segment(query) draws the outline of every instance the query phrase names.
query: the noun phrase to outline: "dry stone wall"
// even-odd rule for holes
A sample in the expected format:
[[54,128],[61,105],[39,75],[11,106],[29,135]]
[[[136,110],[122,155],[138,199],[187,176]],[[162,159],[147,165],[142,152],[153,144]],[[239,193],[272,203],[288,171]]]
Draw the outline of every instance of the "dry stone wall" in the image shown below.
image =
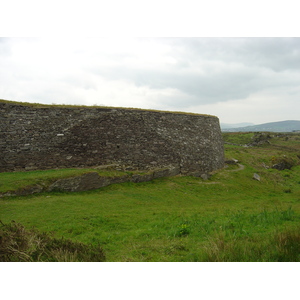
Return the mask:
[[89,107],[76,107],[50,106],[22,104],[9,101],[0,101],[0,172],[27,170],[79,167],[93,167],[105,165],[117,165],[129,169],[147,170],[168,167],[178,169],[181,174],[194,174],[212,171],[223,167],[224,161],[224,153],[222,137],[218,118],[213,116],[132,109]]

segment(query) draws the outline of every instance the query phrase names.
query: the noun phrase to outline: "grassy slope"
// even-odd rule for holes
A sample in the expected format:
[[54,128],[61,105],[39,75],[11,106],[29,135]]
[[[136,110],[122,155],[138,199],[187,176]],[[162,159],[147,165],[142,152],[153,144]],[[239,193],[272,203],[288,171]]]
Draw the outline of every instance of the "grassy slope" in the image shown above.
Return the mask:
[[[5,223],[15,220],[28,227],[34,226],[43,231],[54,231],[55,235],[86,243],[101,243],[108,261],[265,261],[288,260],[279,256],[287,251],[282,241],[290,235],[290,239],[297,241],[299,229],[300,211],[300,165],[296,166],[291,170],[280,171],[264,168],[263,163],[269,166],[272,156],[280,156],[287,153],[295,158],[300,149],[296,135],[287,141],[280,138],[271,140],[273,144],[288,146],[289,152],[273,145],[249,148],[226,145],[226,157],[238,159],[245,166],[244,170],[235,172],[236,166],[228,167],[212,176],[208,181],[191,177],[177,177],[158,179],[151,182],[135,184],[131,183],[118,184],[94,191],[78,193],[53,193],[24,197],[14,197],[0,200],[0,219]],[[261,182],[251,179],[254,172],[261,176]],[[300,259],[298,254],[289,258],[294,261]],[[244,141],[246,136],[240,136]]]

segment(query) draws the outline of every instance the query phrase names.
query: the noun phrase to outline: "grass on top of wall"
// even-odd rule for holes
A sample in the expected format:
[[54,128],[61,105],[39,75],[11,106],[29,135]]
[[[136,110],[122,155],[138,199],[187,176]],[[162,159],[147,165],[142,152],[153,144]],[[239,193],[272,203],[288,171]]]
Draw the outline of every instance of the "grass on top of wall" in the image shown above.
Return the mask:
[[91,106],[83,105],[59,104],[54,103],[50,105],[50,104],[33,103],[25,102],[20,102],[9,100],[0,99],[0,103],[6,103],[14,105],[21,105],[36,108],[56,108],[54,107],[63,108],[70,108],[79,109],[77,108],[92,109],[98,108],[105,109],[118,109],[131,110],[155,112],[166,113],[177,114],[192,115],[199,116],[203,116],[217,118],[216,116],[205,114],[201,114],[189,112],[175,111],[166,111],[162,110],[146,109],[139,108],[125,107],[117,107],[107,106],[89,105]]

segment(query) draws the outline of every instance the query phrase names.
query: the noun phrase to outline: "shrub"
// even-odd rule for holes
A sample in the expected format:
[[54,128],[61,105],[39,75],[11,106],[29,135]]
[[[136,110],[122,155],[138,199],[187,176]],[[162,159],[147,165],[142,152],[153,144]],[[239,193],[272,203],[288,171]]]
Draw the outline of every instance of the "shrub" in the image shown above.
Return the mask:
[[62,239],[53,238],[49,233],[41,233],[34,229],[28,230],[20,224],[13,221],[9,224],[3,224],[0,220],[2,227],[0,230],[0,261],[3,262],[77,262],[100,262],[105,261],[105,256],[100,246],[87,245],[61,238]]

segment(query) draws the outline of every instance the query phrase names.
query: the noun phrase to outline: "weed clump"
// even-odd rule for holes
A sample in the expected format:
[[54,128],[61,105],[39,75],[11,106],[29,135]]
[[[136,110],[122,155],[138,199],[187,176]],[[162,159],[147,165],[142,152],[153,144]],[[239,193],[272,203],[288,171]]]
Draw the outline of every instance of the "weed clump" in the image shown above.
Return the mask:
[[41,233],[34,229],[28,230],[22,225],[13,221],[9,224],[4,224],[0,221],[2,225],[0,229],[0,262],[97,262],[105,261],[105,256],[103,251],[100,246],[86,245],[78,242],[74,242],[66,239],[61,239],[53,238],[49,233]]
[[177,237],[182,237],[186,236],[190,234],[190,229],[188,224],[186,223],[182,223],[184,224],[181,224],[175,235]]

